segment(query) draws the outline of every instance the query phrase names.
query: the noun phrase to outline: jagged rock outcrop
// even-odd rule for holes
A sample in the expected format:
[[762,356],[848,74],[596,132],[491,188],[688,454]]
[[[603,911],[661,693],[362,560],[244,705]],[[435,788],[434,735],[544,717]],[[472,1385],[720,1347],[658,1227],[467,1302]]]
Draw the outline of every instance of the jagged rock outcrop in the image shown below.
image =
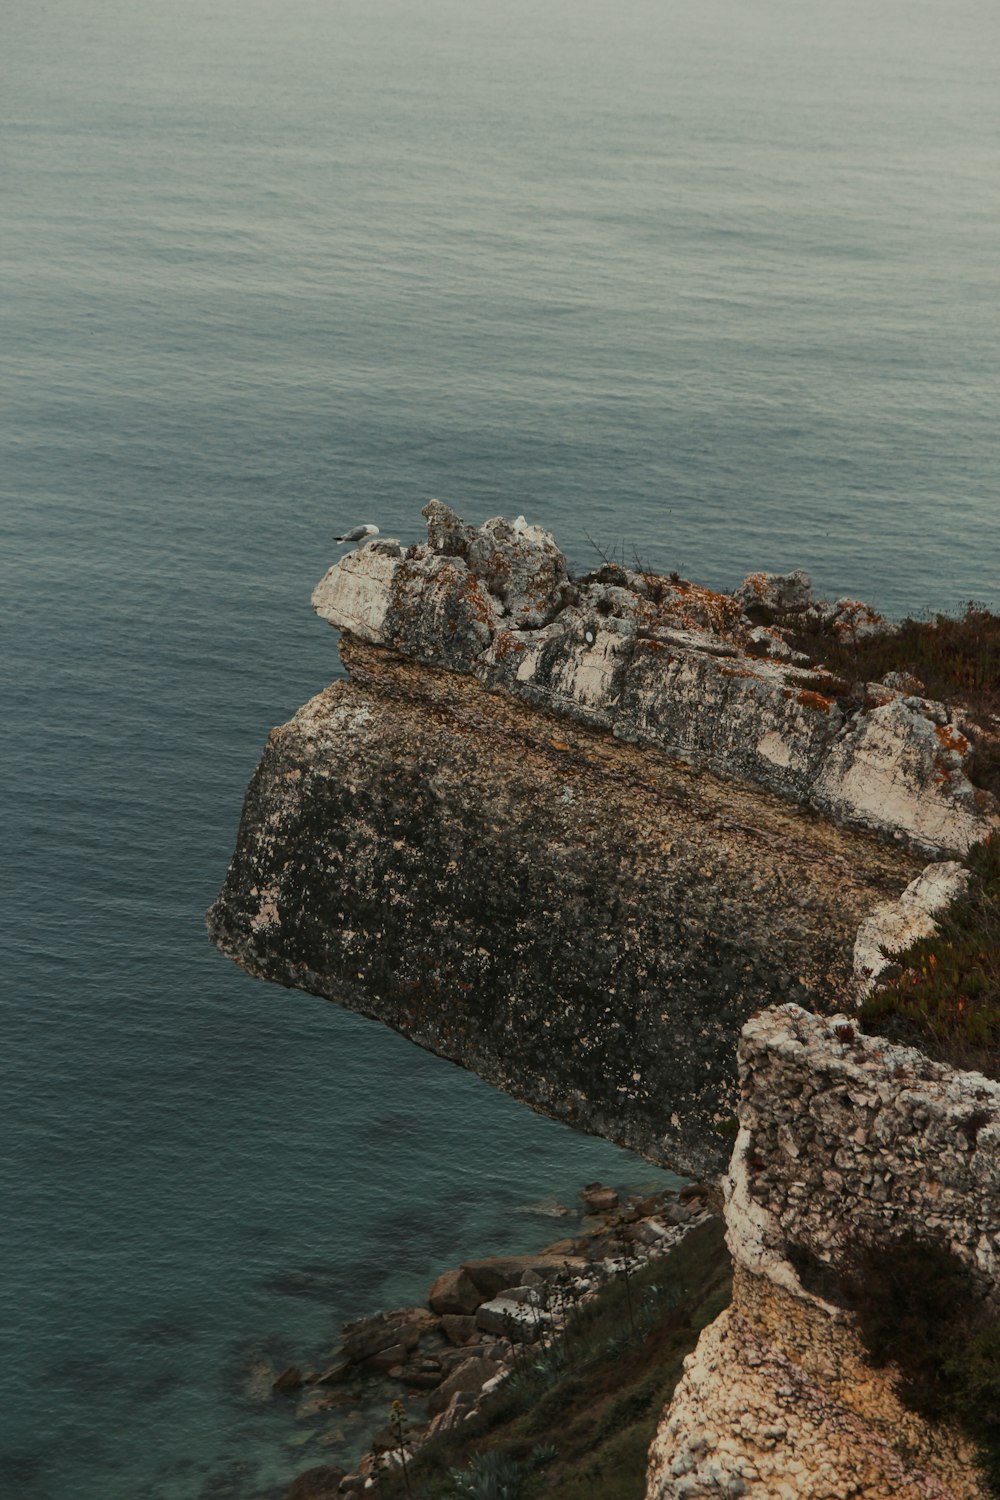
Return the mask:
[[428,544],[403,550],[397,542],[380,541],[361,548],[332,567],[313,593],[316,611],[340,629],[424,663],[469,672],[489,688],[568,715],[635,743],[652,746],[828,812],[843,824],[876,831],[930,857],[962,854],[994,824],[997,809],[964,772],[970,743],[944,707],[885,684],[876,685],[879,706],[865,712],[838,702],[836,680],[792,657],[779,632],[754,625],[744,611],[755,604],[810,612],[837,633],[858,635],[890,627],[866,606],[852,600],[817,606],[805,575],[751,575],[733,596],[611,564],[574,583],[552,536],[538,528],[497,518],[476,530],[435,500],[427,506]]
[[913,1050],[859,1034],[847,1018],[826,1019],[789,1005],[764,1012],[746,1025],[741,1046],[741,1128],[725,1185],[727,1236],[735,1267],[733,1304],[699,1341],[651,1451],[649,1500],[712,1500],[737,1495],[753,1500],[860,1496],[868,1500],[969,1500],[983,1495],[970,1448],[956,1433],[908,1411],[894,1389],[894,1370],[872,1368],[850,1312],[805,1289],[792,1260],[804,1250],[819,1263],[836,1264],[849,1238],[861,1235],[883,1242],[910,1230],[950,1246],[988,1298],[1000,1296],[1000,1085],[973,1073],[959,1073]]

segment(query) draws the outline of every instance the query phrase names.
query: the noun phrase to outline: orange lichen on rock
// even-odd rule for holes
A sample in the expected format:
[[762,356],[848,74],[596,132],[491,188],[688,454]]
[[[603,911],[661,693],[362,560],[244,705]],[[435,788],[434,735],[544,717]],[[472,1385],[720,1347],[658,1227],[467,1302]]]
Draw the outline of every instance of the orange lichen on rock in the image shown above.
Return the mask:
[[694,629],[703,628],[707,625],[716,632],[724,635],[733,628],[742,616],[742,607],[732,596],[718,593],[705,587],[682,580],[673,586],[682,599],[674,603],[672,608],[668,608],[668,613],[687,628]]
[[483,625],[490,625],[493,618],[493,610],[485,593],[477,578],[470,573],[463,582],[461,588],[461,594],[465,601],[473,618]]
[[767,575],[763,572],[759,572],[748,575],[744,582],[744,587],[752,590],[758,599],[763,599],[767,591]]
[[935,726],[935,733],[939,741],[945,749],[953,751],[964,757],[969,749],[969,741],[949,724],[942,726]]
[[801,690],[797,696],[797,701],[801,706],[829,714],[835,700],[827,697],[817,692],[809,690]]
[[502,632],[495,637],[494,654],[498,660],[505,660],[513,652],[525,652],[528,648],[527,643],[514,640],[511,632]]

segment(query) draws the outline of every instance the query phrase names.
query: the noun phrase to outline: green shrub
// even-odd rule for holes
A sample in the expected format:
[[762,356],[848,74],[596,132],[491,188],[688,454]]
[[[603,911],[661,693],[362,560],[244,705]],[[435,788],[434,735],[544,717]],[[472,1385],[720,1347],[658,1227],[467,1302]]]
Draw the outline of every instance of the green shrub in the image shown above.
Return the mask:
[[841,681],[836,689],[828,685],[816,689],[826,695],[849,696],[863,703],[866,683],[882,680],[887,672],[909,673],[921,681],[925,696],[965,709],[977,726],[971,732],[972,750],[967,765],[972,781],[1000,796],[1000,739],[995,728],[1000,719],[1000,616],[971,601],[960,618],[939,614],[929,620],[906,619],[892,631],[866,636],[836,633],[828,624],[803,620],[800,614],[775,615],[758,607],[749,612],[763,623],[775,623],[790,631],[791,645]]
[[797,1246],[791,1258],[807,1288],[850,1309],[874,1367],[896,1367],[895,1389],[903,1403],[929,1420],[953,1422],[976,1445],[980,1467],[991,1493],[1000,1497],[1000,1317],[967,1267],[948,1246],[909,1231],[881,1244],[860,1234],[853,1237],[832,1267],[818,1261],[809,1251]]
[[995,835],[972,849],[967,860],[971,874],[967,891],[938,918],[938,930],[932,937],[922,939],[894,958],[894,977],[876,986],[861,1008],[860,1019],[865,1029],[919,1047],[930,1055],[959,1067],[976,1069],[993,1078],[1000,1078],[1000,836]]
[[[715,1219],[695,1227],[670,1254],[634,1270],[631,1283],[638,1331],[632,1334],[622,1277],[603,1286],[594,1299],[573,1310],[559,1356],[540,1349],[527,1349],[517,1374],[504,1381],[473,1417],[432,1437],[414,1456],[412,1475],[415,1500],[465,1500],[493,1481],[492,1472],[472,1460],[495,1450],[523,1469],[520,1478],[497,1459],[496,1482],[518,1483],[517,1500],[641,1500],[646,1491],[647,1452],[659,1415],[703,1326],[714,1319],[729,1300],[730,1268],[721,1222]],[[380,1483],[380,1500],[406,1500],[401,1475],[394,1471]],[[616,1356],[609,1357],[608,1346],[612,1339],[621,1339]]]

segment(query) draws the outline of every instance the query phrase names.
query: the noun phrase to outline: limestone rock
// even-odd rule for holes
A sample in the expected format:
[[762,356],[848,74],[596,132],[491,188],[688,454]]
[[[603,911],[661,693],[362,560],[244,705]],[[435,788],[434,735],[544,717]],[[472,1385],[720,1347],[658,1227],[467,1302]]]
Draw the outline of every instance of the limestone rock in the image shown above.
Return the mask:
[[595,1183],[587,1186],[581,1191],[581,1197],[588,1212],[596,1214],[605,1214],[614,1212],[620,1205],[620,1199],[618,1194],[614,1189]]
[[974,786],[964,771],[970,743],[955,725],[937,724],[927,717],[915,700],[895,700],[857,717],[829,751],[809,796],[813,804],[827,813],[908,843],[930,856],[965,853],[972,844],[986,836],[996,821],[989,796]]
[[498,1373],[499,1366],[495,1361],[481,1357],[472,1357],[461,1362],[428,1399],[428,1410],[433,1415],[443,1412],[450,1404],[455,1393],[462,1392],[478,1395],[484,1384]]
[[551,1318],[544,1310],[532,1304],[513,1300],[507,1297],[497,1297],[481,1304],[476,1313],[476,1322],[481,1331],[504,1337],[520,1343],[535,1342]]
[[540,528],[498,517],[472,528],[437,500],[425,508],[429,544],[404,550],[393,540],[380,540],[343,557],[315,588],[312,603],[322,617],[361,640],[392,649],[417,661],[475,674],[484,685],[605,729],[626,740],[653,746],[830,812],[840,820],[906,841],[926,856],[962,853],[997,820],[992,800],[972,788],[964,772],[963,736],[938,706],[901,695],[890,683],[871,688],[872,714],[855,709],[847,723],[835,683],[791,651],[778,628],[753,626],[742,610],[758,607],[821,624],[834,638],[855,639],[892,629],[870,606],[847,598],[828,606],[814,606],[806,574],[752,574],[733,596],[611,564],[574,583],[553,537]]
[[861,996],[867,993],[892,961],[891,956],[908,948],[920,938],[931,936],[936,930],[935,914],[943,910],[965,890],[969,879],[969,870],[957,861],[946,861],[928,865],[895,902],[881,903],[860,926],[854,949],[854,970]]
[[785,575],[763,572],[751,573],[734,593],[734,597],[746,608],[759,607],[780,614],[804,610],[812,603],[811,581],[808,575],[800,569]]
[[723,782],[664,755],[484,689],[472,675],[430,668],[351,638],[340,645],[353,679],[333,685],[272,734],[247,798],[230,872],[209,922],[217,943],[251,973],[320,994],[379,1019],[553,1116],[607,1135],[693,1176],[717,1175],[730,1155],[713,1122],[735,1113],[735,1042],[748,1015],[777,998],[841,1009],[858,925],[877,903],[898,895],[927,862],[799,811],[746,783]]
[[380,1349],[365,1357],[364,1363],[373,1369],[390,1370],[403,1364],[409,1352],[415,1347],[418,1339],[414,1338],[405,1343],[401,1342]]
[[470,572],[485,585],[491,596],[500,603],[513,628],[537,628],[545,624],[562,604],[561,589],[568,581],[566,561],[551,535],[540,528],[527,525],[521,516],[511,523],[497,516],[475,532],[467,546],[466,559]]
[[428,1295],[429,1304],[435,1312],[444,1315],[471,1316],[489,1294],[480,1290],[465,1268],[461,1267],[443,1272],[435,1281]]
[[825,1018],[785,1005],[763,1012],[745,1025],[740,1051],[744,1094],[740,1131],[725,1184],[727,1237],[736,1270],[733,1306],[701,1336],[652,1447],[648,1500],[727,1495],[737,1480],[753,1500],[785,1493],[820,1500],[830,1495],[902,1496],[909,1500],[983,1500],[971,1451],[963,1439],[945,1426],[929,1424],[901,1404],[890,1371],[872,1369],[848,1314],[804,1289],[788,1256],[789,1245],[805,1248],[821,1261],[835,1259],[844,1227],[877,1238],[910,1229],[942,1238],[995,1299],[1000,1293],[1000,1084],[932,1062],[918,1051],[861,1034],[844,1018]]
[[466,524],[449,506],[434,498],[421,511],[427,523],[427,544],[430,551],[440,555],[467,559],[469,548],[476,535],[476,527]]
[[[417,1346],[420,1335],[420,1324],[398,1314],[381,1313],[372,1317],[360,1319],[344,1325],[343,1350],[346,1359],[357,1362],[369,1360],[384,1351],[397,1347],[404,1352]],[[396,1358],[389,1363],[397,1363]]]
[[561,1275],[578,1274],[583,1267],[579,1258],[571,1255],[510,1255],[491,1257],[464,1262],[463,1269],[485,1301],[510,1288],[521,1285],[526,1274],[534,1273],[545,1280]]
[[441,1321],[442,1330],[449,1342],[455,1346],[462,1347],[479,1342],[479,1334],[476,1324],[474,1315],[445,1314]]
[[370,546],[349,554],[329,570],[313,592],[313,606],[322,618],[364,640],[389,647],[420,660],[468,671],[491,639],[500,622],[501,607],[460,558],[424,553],[416,558],[387,556],[385,550]]

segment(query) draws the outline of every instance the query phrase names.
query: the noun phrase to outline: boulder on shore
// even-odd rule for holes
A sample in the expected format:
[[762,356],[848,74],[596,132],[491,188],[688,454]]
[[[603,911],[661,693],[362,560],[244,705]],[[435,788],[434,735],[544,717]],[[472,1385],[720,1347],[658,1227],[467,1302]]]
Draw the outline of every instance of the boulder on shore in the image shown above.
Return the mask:
[[436,1279],[428,1295],[429,1304],[436,1314],[457,1316],[472,1316],[485,1297],[462,1266],[444,1272]]
[[455,1393],[466,1392],[477,1396],[487,1381],[496,1376],[501,1366],[494,1361],[483,1357],[472,1357],[462,1362],[433,1393],[428,1400],[428,1410],[433,1415],[437,1415],[447,1409]]
[[[382,1351],[400,1344],[405,1352],[417,1346],[420,1337],[421,1323],[410,1315],[412,1310],[406,1310],[377,1314],[344,1325],[343,1353],[348,1360],[358,1362],[369,1360]],[[431,1318],[424,1308],[419,1310],[427,1320]]]
[[592,1214],[602,1214],[611,1213],[618,1209],[620,1205],[619,1194],[614,1189],[598,1183],[593,1183],[586,1186],[581,1192],[581,1197],[587,1210]]
[[442,1317],[441,1324],[442,1330],[449,1343],[455,1346],[460,1347],[479,1342],[479,1334],[474,1315],[447,1314]]

